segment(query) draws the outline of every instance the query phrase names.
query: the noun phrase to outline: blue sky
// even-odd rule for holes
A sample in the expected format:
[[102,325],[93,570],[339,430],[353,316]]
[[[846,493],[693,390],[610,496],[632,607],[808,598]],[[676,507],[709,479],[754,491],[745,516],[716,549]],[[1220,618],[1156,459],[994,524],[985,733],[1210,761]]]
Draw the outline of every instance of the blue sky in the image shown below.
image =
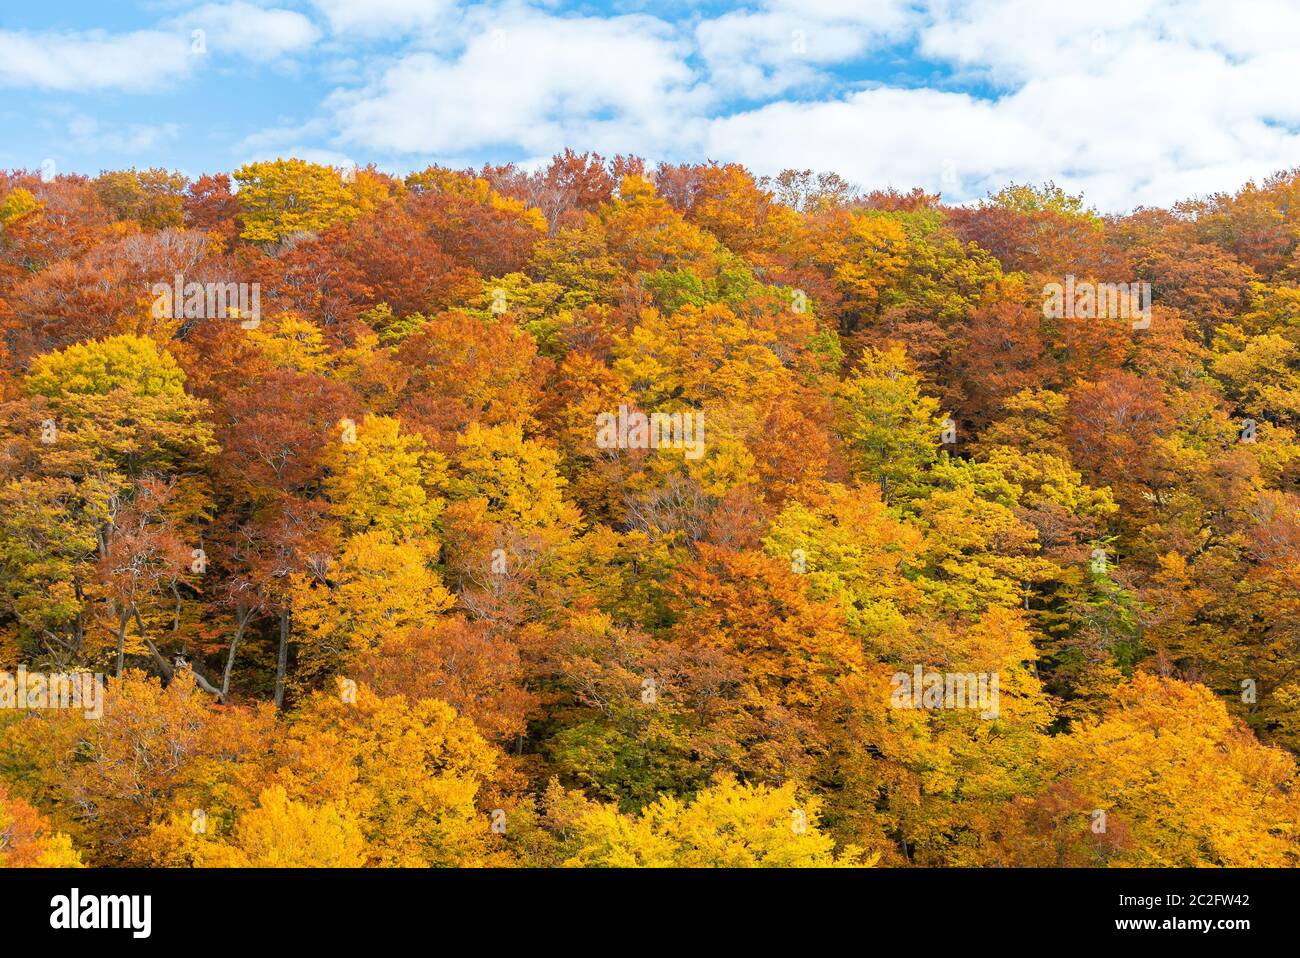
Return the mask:
[[21,3],[0,2],[0,166],[92,173],[130,166],[168,166],[192,175],[235,167],[250,160],[292,155],[340,165],[351,162],[403,172],[437,162],[456,166],[492,162],[540,163],[565,146],[672,161],[736,160],[763,174],[789,167],[833,170],[866,188],[921,186],[965,202],[1011,182],[1055,180],[1104,210],[1119,211],[1223,190],[1300,164],[1300,98],[1295,92],[1300,53],[1300,3],[1288,0],[1092,0],[1085,4],[1022,0],[762,0],[747,4],[525,2],[455,3],[445,0],[183,0]]

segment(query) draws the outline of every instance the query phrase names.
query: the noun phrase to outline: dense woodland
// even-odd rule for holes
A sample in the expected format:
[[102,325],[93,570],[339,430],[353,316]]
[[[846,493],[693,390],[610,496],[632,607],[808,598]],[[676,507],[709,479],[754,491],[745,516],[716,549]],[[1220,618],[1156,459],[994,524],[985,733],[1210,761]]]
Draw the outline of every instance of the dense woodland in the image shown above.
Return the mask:
[[[757,178],[738,165],[661,165],[566,152],[545,168],[428,169],[403,178],[284,159],[195,180],[159,169],[56,176],[0,172],[0,668],[104,674],[103,718],[67,709],[0,709],[0,864],[209,866],[814,865],[1300,865],[1300,170],[1165,209],[1105,217],[1055,186],[1016,185],[962,208],[919,190],[866,192],[829,173]],[[893,707],[889,677],[916,667],[1000,677],[1000,713]],[[595,420],[618,409],[703,415],[705,451],[599,447]],[[1065,280],[1150,283],[1151,323],[1045,314],[1044,287]],[[184,281],[259,284],[257,322],[158,309],[153,287]]]

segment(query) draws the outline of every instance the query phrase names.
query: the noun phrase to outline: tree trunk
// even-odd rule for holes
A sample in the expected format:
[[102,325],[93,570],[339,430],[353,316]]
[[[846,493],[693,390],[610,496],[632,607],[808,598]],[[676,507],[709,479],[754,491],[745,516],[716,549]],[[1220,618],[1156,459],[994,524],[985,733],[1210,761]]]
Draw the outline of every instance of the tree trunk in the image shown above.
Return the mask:
[[241,641],[247,625],[251,618],[253,613],[251,609],[247,611],[241,610],[237,616],[237,629],[229,649],[223,672],[220,694],[223,702],[227,699],[231,677],[237,649]]
[[123,610],[119,615],[119,620],[117,632],[117,648],[116,677],[120,679],[124,669],[124,651],[126,627],[129,621],[129,610]]
[[278,710],[283,705],[285,677],[287,662],[288,643],[290,631],[290,609],[286,607],[281,611],[280,626],[280,640],[277,667],[274,702]]
[[[147,636],[143,622],[137,607],[134,614],[143,641],[159,669],[164,685],[169,684],[174,676],[175,670]],[[190,663],[189,669],[197,685],[209,694],[218,695],[220,691]]]

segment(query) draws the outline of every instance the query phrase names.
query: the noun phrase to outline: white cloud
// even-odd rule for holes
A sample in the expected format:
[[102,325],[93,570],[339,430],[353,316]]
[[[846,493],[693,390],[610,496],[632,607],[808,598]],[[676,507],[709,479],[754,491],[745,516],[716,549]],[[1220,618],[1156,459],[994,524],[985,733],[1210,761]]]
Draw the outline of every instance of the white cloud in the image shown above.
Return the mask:
[[1294,56],[1300,47],[1300,7],[1290,0],[1236,0],[1229,4],[1213,0],[1090,0],[1085,4],[1048,5],[1035,0],[935,0],[930,4],[930,23],[920,31],[920,52],[1012,85],[1041,77],[1066,74],[1097,74],[1112,68],[1119,61],[1152,48],[1211,51],[1236,61],[1278,51]]
[[[432,0],[170,0],[169,10],[194,8],[154,30],[131,33],[0,33],[0,85],[66,92],[158,92],[206,60],[190,54],[190,29],[202,27],[213,59],[233,55],[291,65],[296,81],[333,86],[321,110],[246,131],[238,150],[260,155],[293,152],[401,165],[450,158],[544,157],[567,146],[674,160],[738,160],[763,173],[787,167],[833,169],[867,187],[920,185],[955,200],[973,199],[1010,181],[1054,179],[1106,210],[1172,202],[1192,193],[1229,190],[1300,161],[1300,98],[1293,93],[1300,54],[1300,3],[1285,0],[1089,0],[1085,5],[1047,5],[1038,0],[757,0],[732,11],[668,14],[567,13],[563,0],[493,0],[478,5]],[[87,135],[105,143],[165,151],[166,138],[119,120]],[[875,82],[901,72],[915,80]]]
[[908,0],[800,0],[771,0],[758,10],[737,10],[700,22],[695,32],[699,51],[706,63],[712,88],[719,95],[739,94],[747,98],[773,95],[826,80],[822,67],[855,59],[883,44],[903,39],[911,33],[919,16]]
[[384,67],[372,83],[356,91],[341,91],[332,98],[344,142],[397,153],[441,154],[511,146],[534,153],[560,149],[575,138],[613,145],[619,136],[636,145],[655,139],[671,140],[703,103],[692,88],[694,76],[683,60],[690,49],[673,35],[672,27],[652,17],[552,17],[520,6],[471,18],[462,26],[463,47],[451,55],[411,51]]
[[[1300,11],[1281,0],[1248,0],[1228,16],[1211,0],[1092,0],[1084,7],[1047,7],[1036,0],[935,0],[925,7],[902,0],[769,0],[759,7],[676,25],[649,16],[559,17],[526,7],[474,8],[439,33],[440,51],[409,50],[394,62],[384,60],[366,83],[336,92],[330,102],[341,143],[357,152],[437,155],[512,151],[538,157],[568,146],[679,159],[737,160],[762,173],[790,167],[836,170],[867,187],[926,187],[959,202],[974,199],[1009,182],[1053,179],[1107,210],[1173,202],[1187,195],[1227,189],[1295,163],[1300,143],[1300,99],[1292,93],[1300,35]],[[844,65],[865,66],[884,46],[911,41],[919,52],[911,71],[953,75],[941,88],[845,89]]]
[[73,33],[26,33],[0,30],[0,86],[31,87],[64,92],[79,92],[95,90],[150,91],[189,73],[194,65],[189,36],[178,32],[144,31],[113,35],[100,31]]
[[[114,34],[99,30],[57,33],[0,31],[0,86],[33,88],[72,93],[98,91],[159,92],[171,82],[186,77],[198,68],[206,55],[232,54],[255,59],[272,59],[307,48],[319,37],[319,29],[300,13],[281,9],[268,9],[240,0],[228,3],[208,3],[156,29]],[[193,35],[194,29],[205,31],[200,43]]]
[[705,154],[718,160],[744,160],[759,172],[774,173],[786,168],[833,170],[867,188],[920,186],[952,192],[943,181],[946,170],[965,180],[992,176],[1000,179],[1023,163],[1026,148],[1032,156],[1042,137],[1031,126],[994,104],[963,93],[877,88],[829,102],[781,102],[710,122],[704,146]]
[[356,169],[361,166],[348,155],[337,151],[315,147],[300,143],[283,150],[256,151],[246,155],[240,166],[248,163],[292,157],[312,163],[333,167],[343,170],[350,168]]
[[940,1],[931,5],[932,22],[920,32],[921,55],[947,62],[1010,86],[1032,78],[1066,73],[1095,72],[1104,68],[1134,36],[1144,36],[1150,31],[1149,11],[1157,0],[1090,0],[1086,3],[1050,5],[1033,0],[961,0],[951,4]]
[[313,0],[315,6],[326,17],[333,32],[342,35],[374,37],[428,28],[437,24],[456,7],[452,0],[354,0]]
[[297,12],[281,9],[267,9],[239,0],[233,2],[205,4],[186,15],[182,22],[205,30],[208,52],[215,55],[232,54],[255,60],[270,60],[307,49],[320,37],[320,31],[308,18]]
[[[1288,104],[1271,89],[1259,90],[1261,68],[1250,63],[1231,65],[1216,51],[1155,41],[1139,46],[1101,73],[1065,72],[1035,78],[997,99],[978,98],[964,93],[880,88],[853,94],[838,101],[778,103],[711,121],[705,147],[709,157],[747,161],[764,173],[790,166],[832,169],[868,187],[919,185],[958,201],[974,199],[1011,181],[1054,180],[1106,210],[1127,210],[1139,205],[1166,205],[1192,194],[1234,189],[1245,181],[1294,164],[1300,155],[1300,133],[1264,120],[1264,113],[1280,113]],[[1278,67],[1269,61],[1264,72],[1271,77]]]

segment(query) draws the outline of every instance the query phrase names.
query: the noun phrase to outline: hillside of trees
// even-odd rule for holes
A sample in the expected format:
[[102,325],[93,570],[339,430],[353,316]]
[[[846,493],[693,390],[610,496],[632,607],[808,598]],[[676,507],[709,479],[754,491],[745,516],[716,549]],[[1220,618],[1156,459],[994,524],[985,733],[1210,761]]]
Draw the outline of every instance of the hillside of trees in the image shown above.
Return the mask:
[[[160,168],[58,176],[0,170],[0,671],[103,675],[102,714],[33,706],[0,687],[0,866],[1300,866],[1300,169],[1167,209],[1104,216],[1054,185],[1014,185],[965,207],[919,191],[866,191],[833,174],[793,171],[763,179],[734,164],[671,165],[566,152],[542,168],[427,169],[405,177],[280,159],[193,180]],[[898,707],[895,677],[916,670],[997,678],[998,708]],[[1047,286],[1149,283],[1149,322],[1044,307]],[[699,448],[597,442],[601,416],[693,416]],[[215,314],[189,285],[254,288],[259,306]]]

